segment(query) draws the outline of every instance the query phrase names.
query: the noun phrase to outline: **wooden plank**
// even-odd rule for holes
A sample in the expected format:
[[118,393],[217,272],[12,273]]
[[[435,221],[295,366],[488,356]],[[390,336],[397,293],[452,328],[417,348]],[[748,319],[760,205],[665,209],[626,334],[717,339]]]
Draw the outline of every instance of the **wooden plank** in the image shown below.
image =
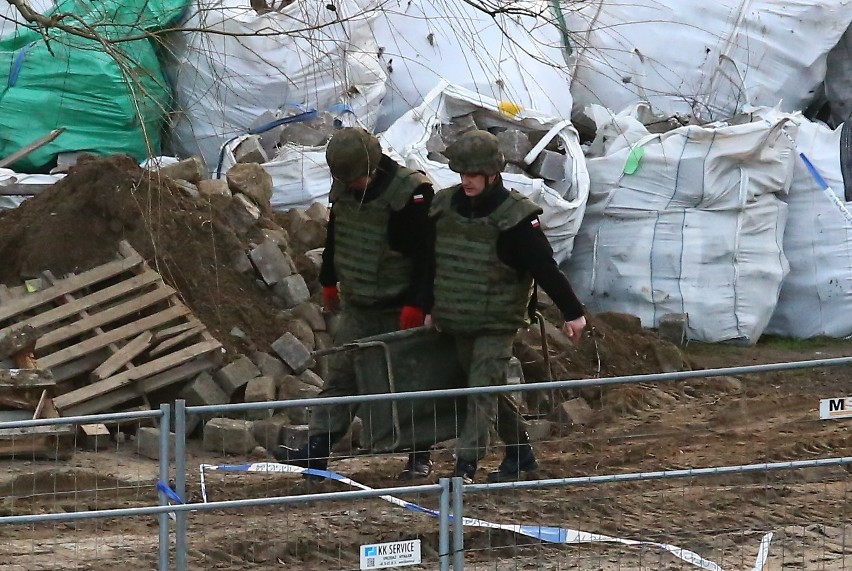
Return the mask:
[[149,330],[141,334],[130,341],[116,353],[112,355],[97,368],[92,372],[91,377],[94,381],[99,381],[108,377],[114,373],[148,348],[152,338],[152,334]]
[[31,418],[36,419],[40,418],[40,415],[43,414],[47,397],[47,390],[43,390],[34,411],[33,417]]
[[0,429],[0,440],[5,440],[30,436],[55,436],[75,433],[75,427],[67,425],[54,425],[52,426],[41,426]]
[[149,352],[149,357],[155,357],[164,353],[170,349],[200,334],[204,330],[203,326],[200,325],[195,328],[188,330],[181,334],[162,342]]
[[153,271],[149,271],[80,298],[74,301],[46,311],[16,324],[0,329],[0,337],[19,327],[27,325],[38,328],[48,326],[68,318],[84,310],[133,292],[160,280],[160,275]]
[[203,324],[198,319],[193,316],[189,316],[186,323],[184,323],[168,328],[159,331],[154,334],[153,341],[154,343],[158,343],[185,331],[199,327],[203,327]]
[[126,386],[77,405],[68,408],[62,411],[64,416],[72,416],[93,414],[110,410],[124,403],[140,397],[140,395],[158,390],[193,377],[200,373],[216,367],[219,362],[211,354],[160,373],[143,379],[132,385]]
[[49,302],[59,297],[115,276],[136,266],[143,261],[140,255],[136,255],[128,258],[114,261],[97,267],[78,275],[62,280],[54,286],[44,290],[26,296],[7,304],[0,306],[0,321],[5,320]]
[[34,369],[0,369],[0,389],[24,390],[28,389],[50,387],[55,386],[56,382],[49,371]]
[[73,443],[65,444],[56,436],[24,436],[17,439],[8,441],[0,440],[0,457],[8,457],[27,460],[38,459],[61,460],[71,458],[73,454]]
[[8,408],[24,410],[32,410],[34,405],[33,399],[27,398],[23,396],[4,394],[0,394],[0,406]]
[[123,318],[138,312],[169,298],[174,290],[168,286],[164,286],[155,290],[105,310],[87,316],[73,323],[49,332],[38,339],[36,346],[37,351],[43,351],[45,347],[73,338],[83,333],[97,328],[109,323]]
[[109,351],[104,349],[90,354],[82,358],[51,368],[51,371],[56,382],[61,383],[79,375],[93,370],[105,360],[109,355]]
[[3,305],[9,303],[17,298],[12,294],[10,289],[4,284],[0,284],[0,305]]
[[98,396],[120,388],[140,379],[147,377],[179,365],[196,357],[222,347],[218,342],[204,341],[149,362],[109,378],[67,393],[54,399],[54,403],[59,410],[63,412],[67,409]]
[[41,367],[49,369],[57,365],[73,360],[94,350],[101,349],[113,343],[139,334],[144,331],[167,323],[188,314],[190,310],[185,306],[175,306],[121,327],[109,331],[104,334],[81,342],[38,359]]

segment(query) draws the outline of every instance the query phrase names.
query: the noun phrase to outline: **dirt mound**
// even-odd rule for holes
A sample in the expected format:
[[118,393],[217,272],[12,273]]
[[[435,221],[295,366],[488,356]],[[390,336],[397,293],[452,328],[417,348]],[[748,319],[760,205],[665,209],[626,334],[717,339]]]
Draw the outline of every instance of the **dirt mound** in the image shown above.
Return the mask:
[[[119,241],[125,239],[177,290],[185,302],[225,346],[238,352],[257,347],[264,349],[284,331],[272,310],[269,294],[255,284],[253,275],[240,273],[233,266],[234,257],[242,254],[250,240],[261,239],[258,228],[241,237],[236,234],[227,216],[230,199],[217,196],[194,198],[184,195],[172,181],[143,170],[128,156],[86,159],[72,169],[68,176],[50,189],[23,203],[19,208],[0,213],[0,283],[15,284],[22,278],[34,277],[49,269],[57,276],[84,271],[115,258]],[[247,338],[236,338],[229,333],[235,326],[243,331]]]

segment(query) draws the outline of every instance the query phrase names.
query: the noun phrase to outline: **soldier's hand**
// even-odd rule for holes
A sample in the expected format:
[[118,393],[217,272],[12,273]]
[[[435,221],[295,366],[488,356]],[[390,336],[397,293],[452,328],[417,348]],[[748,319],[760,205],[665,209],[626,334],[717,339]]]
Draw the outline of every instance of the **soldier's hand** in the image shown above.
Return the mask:
[[562,327],[562,331],[570,340],[575,345],[579,344],[582,338],[583,332],[586,326],[586,320],[584,316],[578,318],[564,323]]
[[339,307],[340,303],[338,288],[335,286],[324,286],[322,289],[324,306],[323,309],[330,312],[336,311]]

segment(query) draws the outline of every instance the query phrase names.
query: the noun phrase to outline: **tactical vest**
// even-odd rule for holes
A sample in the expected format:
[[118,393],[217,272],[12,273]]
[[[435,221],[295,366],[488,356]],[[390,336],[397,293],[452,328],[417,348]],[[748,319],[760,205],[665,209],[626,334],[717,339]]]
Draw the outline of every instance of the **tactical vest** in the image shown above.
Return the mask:
[[450,205],[452,195],[458,190],[459,185],[440,191],[434,198],[430,213],[436,220],[436,269],[432,315],[437,326],[449,332],[509,332],[530,324],[527,309],[532,291],[533,280],[530,275],[518,276],[518,272],[501,261],[497,254],[497,240],[500,232],[511,228],[533,214],[541,214],[543,210],[515,190],[490,215],[479,218],[466,218],[457,213]]
[[412,269],[411,260],[390,248],[388,241],[388,223],[392,212],[401,210],[407,205],[416,189],[429,181],[422,173],[400,166],[388,186],[380,196],[366,203],[360,202],[356,196],[334,183],[331,194],[335,216],[335,243],[334,264],[340,283],[341,295],[349,303],[362,306],[371,306],[396,299],[410,286]]

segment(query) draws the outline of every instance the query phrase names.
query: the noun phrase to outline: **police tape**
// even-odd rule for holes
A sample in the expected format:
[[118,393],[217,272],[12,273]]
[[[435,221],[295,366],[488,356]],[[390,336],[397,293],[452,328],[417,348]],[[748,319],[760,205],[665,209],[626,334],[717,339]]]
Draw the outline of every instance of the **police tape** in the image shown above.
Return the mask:
[[[490,529],[503,530],[549,543],[558,544],[613,543],[629,546],[642,546],[659,548],[682,560],[706,571],[724,571],[719,565],[702,557],[695,552],[669,544],[647,541],[627,539],[566,528],[534,525],[502,524],[480,519],[464,517],[462,521],[464,526]],[[324,470],[319,470],[272,462],[250,463],[252,464],[224,465],[200,464],[200,483],[203,502],[208,502],[205,474],[206,471],[261,473],[281,473],[304,474],[336,481],[357,489],[370,490],[374,489],[335,472]],[[382,495],[380,498],[396,506],[436,518],[440,516],[439,512],[390,495]],[[768,531],[762,537],[754,565],[750,571],[761,571],[766,565],[773,533]]]

